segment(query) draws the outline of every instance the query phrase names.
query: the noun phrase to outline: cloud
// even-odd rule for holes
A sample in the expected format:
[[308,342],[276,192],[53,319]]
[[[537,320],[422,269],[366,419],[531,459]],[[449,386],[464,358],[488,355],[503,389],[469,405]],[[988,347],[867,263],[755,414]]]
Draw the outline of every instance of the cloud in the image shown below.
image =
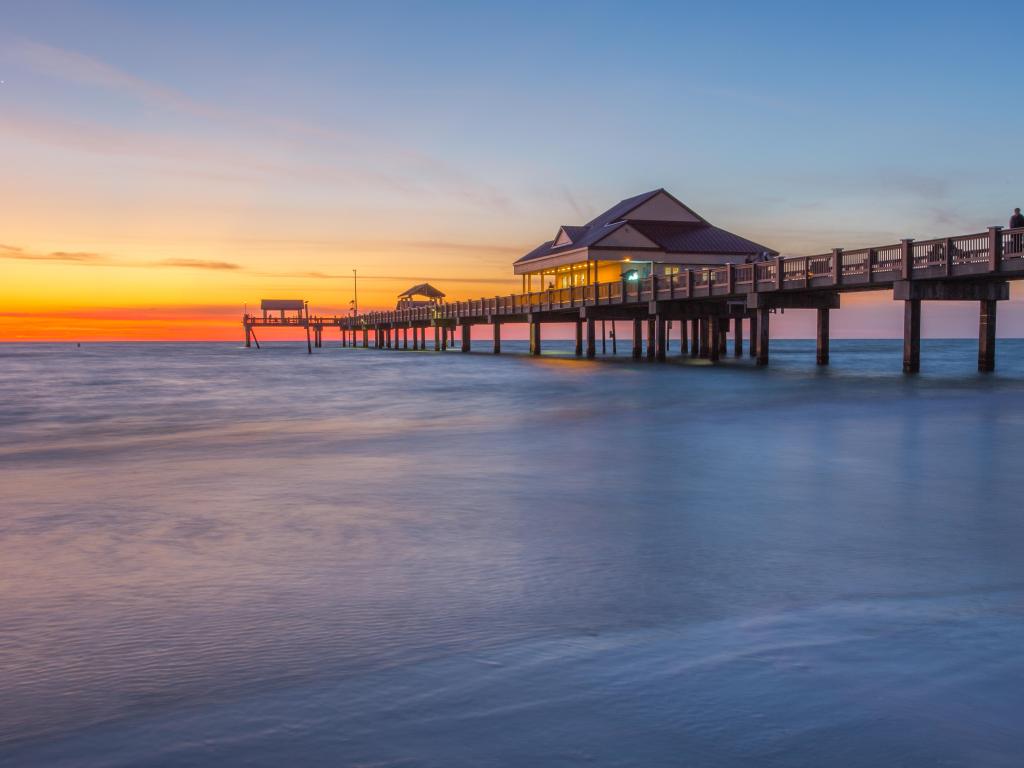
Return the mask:
[[158,267],[175,267],[192,268],[212,270],[238,270],[242,269],[241,265],[230,262],[205,260],[186,258],[168,258],[149,264],[149,266]]
[[88,55],[32,41],[20,41],[9,48],[8,55],[33,70],[64,81],[98,88],[126,96],[144,105],[226,125],[236,133],[292,147],[316,141],[325,144],[315,163],[297,163],[290,151],[287,163],[268,162],[266,146],[244,155],[234,146],[205,142],[207,146],[146,132],[71,123],[63,116],[59,119],[32,120],[37,125],[27,125],[8,114],[0,122],[33,139],[99,153],[169,157],[182,156],[197,160],[207,175],[210,167],[219,168],[229,165],[250,173],[269,174],[277,178],[302,179],[338,185],[374,184],[417,200],[439,191],[479,207],[511,212],[513,203],[498,187],[476,179],[448,161],[411,148],[383,142],[379,137],[358,136],[333,127],[279,116],[266,111],[253,112],[224,108],[199,101],[181,92],[130,73]]
[[73,252],[57,251],[46,253],[36,253],[28,252],[19,247],[0,244],[0,258],[5,259],[31,261],[44,261],[67,262],[83,264],[109,264],[110,260],[104,255],[92,252]]
[[227,113],[200,103],[173,89],[158,85],[114,67],[88,55],[32,41],[20,41],[12,46],[10,53],[22,63],[35,70],[66,81],[89,85],[129,94],[151,106],[155,106],[174,111],[185,112],[208,118],[222,118]]

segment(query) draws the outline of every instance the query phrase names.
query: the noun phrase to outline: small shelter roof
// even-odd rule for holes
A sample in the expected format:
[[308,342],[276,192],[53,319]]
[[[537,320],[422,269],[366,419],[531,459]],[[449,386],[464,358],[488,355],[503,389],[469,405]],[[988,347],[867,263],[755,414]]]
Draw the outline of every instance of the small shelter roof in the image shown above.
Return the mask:
[[425,296],[431,298],[444,298],[445,294],[432,286],[428,283],[423,283],[414,286],[399,294],[399,298],[410,298],[416,296]]
[[303,310],[305,306],[304,300],[263,299],[261,302],[261,310]]

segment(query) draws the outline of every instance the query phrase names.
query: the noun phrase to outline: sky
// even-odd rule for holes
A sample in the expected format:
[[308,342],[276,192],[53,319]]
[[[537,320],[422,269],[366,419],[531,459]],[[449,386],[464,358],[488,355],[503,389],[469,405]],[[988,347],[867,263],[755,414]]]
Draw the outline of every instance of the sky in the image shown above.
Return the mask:
[[[622,198],[662,186],[713,223],[791,255],[982,231],[1024,203],[1019,33],[1024,26],[1024,6],[1006,3],[470,2],[63,2],[2,0],[0,15],[0,340],[239,339],[241,312],[264,298],[306,298],[315,312],[343,311],[352,297],[352,269],[358,269],[360,308],[387,308],[410,284],[428,280],[456,300],[517,291],[511,262],[567,224],[583,223]],[[900,336],[901,311],[888,294],[845,297],[832,326],[836,336]],[[975,336],[977,307],[958,304],[924,309],[925,335]],[[1000,335],[1024,336],[1024,295],[1015,289],[1000,311]],[[811,335],[812,313],[791,313],[773,329],[782,335]]]

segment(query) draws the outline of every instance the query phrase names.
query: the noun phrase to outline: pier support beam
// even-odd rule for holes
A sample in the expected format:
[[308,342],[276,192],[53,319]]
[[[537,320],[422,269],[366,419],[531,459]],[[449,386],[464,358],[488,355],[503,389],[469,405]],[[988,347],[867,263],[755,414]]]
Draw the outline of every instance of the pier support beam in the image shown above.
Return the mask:
[[830,310],[827,308],[817,308],[816,362],[818,366],[829,365],[830,317]]
[[250,327],[247,325],[245,325],[245,348],[251,348],[251,337],[252,335]]
[[308,354],[312,354],[312,348],[310,336],[310,330],[308,322],[305,327],[306,332],[307,346],[307,350]]
[[679,338],[680,346],[680,355],[684,356],[688,354],[688,322],[684,319],[679,320],[680,331]]
[[529,342],[530,340],[529,351],[530,355],[537,356],[541,355],[541,324],[538,319],[531,317],[529,323]]
[[764,366],[768,364],[769,360],[769,323],[770,311],[767,307],[763,307],[756,310],[756,318],[755,322],[757,327],[757,340],[756,363],[759,366]]
[[756,312],[750,314],[749,324],[750,335],[749,356],[753,358],[757,356],[758,325],[758,321]]
[[602,343],[601,347],[603,356],[607,354],[607,335],[606,322],[603,318],[601,321],[601,335]]
[[434,332],[434,351],[437,352],[441,351],[441,329],[438,325],[433,326]]
[[704,358],[709,358],[710,336],[709,318],[702,316],[699,320],[700,331],[699,336],[700,340],[699,357]]
[[586,355],[588,359],[593,359],[596,355],[595,330],[595,320],[591,317],[586,318]]
[[646,359],[650,362],[656,360],[656,334],[657,318],[654,316],[650,316],[647,321],[647,342]]
[[708,336],[708,349],[707,358],[712,362],[718,362],[720,358],[721,348],[721,334],[722,336],[721,324],[718,317],[712,317],[707,319]]
[[995,368],[996,322],[997,301],[993,300],[985,300],[980,302],[978,371],[983,372],[992,372]]
[[667,322],[664,317],[658,316],[655,323],[656,329],[656,359],[661,362],[665,362],[667,355],[667,347],[668,337]]
[[903,357],[903,373],[918,373],[920,369],[920,342],[921,320],[921,299],[910,299],[904,301],[904,334]]
[[743,355],[743,317],[736,317],[734,320],[734,357],[739,358]]
[[495,320],[493,323],[493,354],[501,354],[501,324]]
[[447,326],[441,327],[441,351],[447,351],[448,345],[449,330]]
[[690,357],[698,357],[700,353],[700,324],[698,319],[692,319],[690,322],[690,334],[691,338],[690,349]]
[[633,321],[632,357],[632,359],[639,360],[642,356],[642,320],[636,317]]
[[408,342],[409,329],[407,325],[402,328],[402,332],[403,340],[402,338],[403,349],[408,350],[409,347]]
[[728,318],[715,318],[714,322],[718,323],[719,349],[719,355],[724,357],[727,353],[727,340],[729,325]]
[[462,323],[461,328],[461,352],[466,353],[471,352],[471,325],[468,323]]
[[574,350],[575,356],[579,357],[583,355],[583,319],[577,318],[575,322],[575,346]]
[[369,333],[368,328],[364,326],[362,329],[362,347],[366,350],[369,346]]

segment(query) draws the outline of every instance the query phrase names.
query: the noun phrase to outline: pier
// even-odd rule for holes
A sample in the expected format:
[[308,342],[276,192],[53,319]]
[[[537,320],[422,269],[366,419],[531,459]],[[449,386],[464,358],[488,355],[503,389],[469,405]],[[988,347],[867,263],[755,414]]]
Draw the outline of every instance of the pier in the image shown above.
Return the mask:
[[[650,274],[643,276],[628,267],[644,254],[638,238],[626,239],[624,230],[653,231],[650,221],[625,218],[614,226],[620,233],[612,254],[622,266],[621,279],[599,282],[595,279],[611,260],[607,252],[596,259],[594,242],[566,251],[565,261],[585,254],[585,268],[554,263],[542,268],[541,276],[554,275],[568,284],[520,293],[340,317],[299,316],[287,320],[313,331],[313,346],[321,346],[325,327],[338,328],[343,346],[384,349],[445,350],[458,336],[461,352],[471,351],[471,328],[478,324],[492,327],[492,352],[500,354],[502,325],[517,323],[529,325],[529,354],[541,354],[544,324],[575,323],[576,356],[597,357],[596,323],[625,322],[632,329],[633,357],[662,362],[667,359],[669,323],[678,324],[680,354],[719,361],[726,350],[726,336],[732,332],[734,355],[743,355],[744,338],[749,339],[749,354],[759,366],[770,363],[771,315],[780,310],[813,310],[816,314],[816,364],[829,364],[830,315],[844,293],[886,290],[903,304],[903,372],[914,373],[920,370],[922,305],[934,301],[970,301],[978,304],[978,370],[991,372],[995,367],[997,305],[1009,298],[1009,281],[1024,279],[1024,229],[992,227],[983,232],[919,241],[907,238],[898,243],[798,257],[746,254],[744,262],[713,265],[673,265],[668,261],[648,261]],[[285,324],[284,318],[246,315],[242,318],[248,340],[254,326]],[[542,247],[549,262],[564,232],[566,249],[580,244],[564,226],[556,238]],[[687,223],[691,232],[707,224]],[[707,253],[679,258],[711,258]]]

